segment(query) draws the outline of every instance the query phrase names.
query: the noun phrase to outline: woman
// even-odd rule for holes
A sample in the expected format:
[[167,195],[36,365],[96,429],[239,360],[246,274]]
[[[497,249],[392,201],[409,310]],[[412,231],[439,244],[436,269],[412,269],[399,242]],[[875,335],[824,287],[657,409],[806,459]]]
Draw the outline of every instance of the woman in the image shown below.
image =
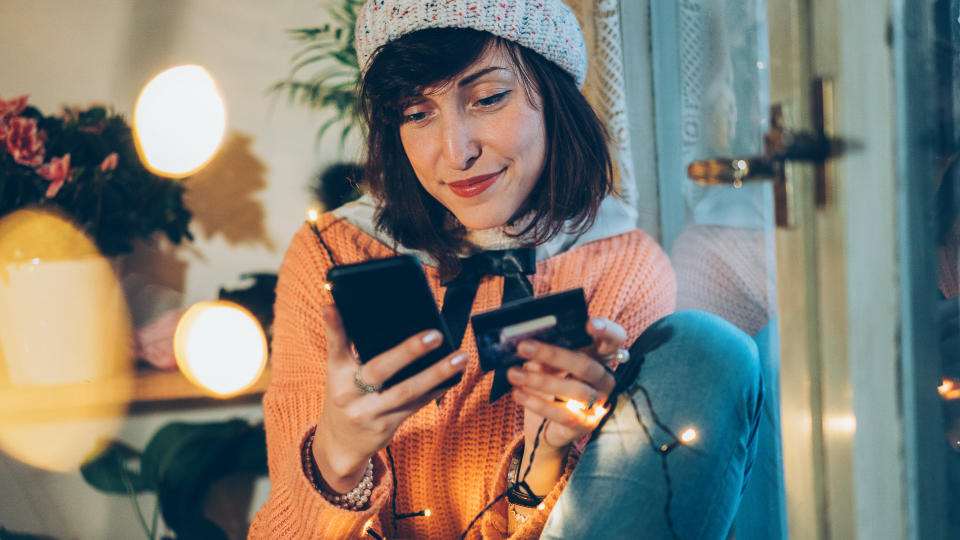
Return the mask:
[[[669,505],[704,513],[691,522],[698,535],[726,532],[745,476],[759,396],[757,368],[747,341],[724,326],[702,316],[662,321],[632,348],[644,395],[664,406],[632,408],[623,398],[593,442],[585,443],[602,417],[598,408],[627,380],[604,368],[629,357],[624,350],[648,327],[674,310],[675,282],[668,260],[653,240],[635,228],[622,202],[612,196],[611,164],[604,129],[578,90],[586,73],[585,45],[573,14],[558,0],[439,1],[369,0],[357,22],[357,50],[363,72],[361,101],[368,126],[366,177],[373,195],[324,216],[295,235],[279,277],[273,347],[273,379],[264,401],[272,492],[251,526],[251,538],[357,538],[365,533],[406,538],[635,536],[640,525],[655,535],[688,531],[673,524]],[[355,359],[323,281],[330,266],[399,254],[414,253],[425,263],[428,280],[459,343],[459,350],[414,377],[385,390],[380,385],[401,368],[441,344],[437,331],[424,332],[362,365]],[[531,292],[536,295],[583,287],[591,319],[586,327],[595,344],[577,352],[527,340],[517,349],[527,363],[504,374],[482,373],[467,317]],[[651,444],[678,442],[663,419],[674,415],[703,429],[718,427],[712,444],[670,460],[690,461],[689,470],[665,476],[667,451],[653,454]],[[724,339],[723,348],[749,359],[733,368],[701,350],[705,329]],[[677,399],[674,382],[711,381],[701,399]],[[445,392],[429,390],[458,373],[463,379]],[[672,362],[688,353],[700,363]],[[566,407],[569,400],[579,401],[585,410]],[[484,267],[501,269],[500,275],[485,275]],[[650,487],[633,493],[637,481]]]

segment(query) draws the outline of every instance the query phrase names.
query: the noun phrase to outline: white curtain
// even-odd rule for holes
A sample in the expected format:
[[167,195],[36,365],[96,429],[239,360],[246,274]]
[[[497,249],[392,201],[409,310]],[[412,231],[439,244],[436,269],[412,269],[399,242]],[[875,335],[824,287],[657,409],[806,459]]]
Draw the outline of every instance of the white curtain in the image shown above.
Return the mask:
[[608,128],[611,136],[611,147],[618,174],[618,183],[631,203],[636,204],[635,189],[627,106],[621,33],[620,0],[565,0],[577,16],[583,30],[590,61],[584,93]]

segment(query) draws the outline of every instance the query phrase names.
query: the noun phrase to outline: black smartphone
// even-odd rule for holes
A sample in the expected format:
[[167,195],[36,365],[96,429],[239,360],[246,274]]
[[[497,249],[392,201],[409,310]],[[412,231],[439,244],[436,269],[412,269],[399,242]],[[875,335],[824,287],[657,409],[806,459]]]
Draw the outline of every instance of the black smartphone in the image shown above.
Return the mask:
[[[444,342],[437,348],[405,367],[382,385],[387,388],[420,372],[453,352],[455,348],[445,321],[439,312],[422,267],[414,256],[402,255],[352,264],[335,266],[328,271],[327,278],[334,301],[342,319],[346,333],[356,348],[360,361],[364,363],[399,344],[416,333],[430,329],[440,330]],[[459,373],[438,387],[451,387],[461,380]]]

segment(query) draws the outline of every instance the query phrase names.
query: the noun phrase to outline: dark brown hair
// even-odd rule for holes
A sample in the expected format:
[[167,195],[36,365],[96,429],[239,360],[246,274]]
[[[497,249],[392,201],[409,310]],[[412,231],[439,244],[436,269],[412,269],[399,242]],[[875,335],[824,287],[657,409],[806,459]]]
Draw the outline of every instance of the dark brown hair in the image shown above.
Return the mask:
[[580,235],[594,223],[602,199],[613,190],[612,167],[606,130],[568,72],[537,53],[513,42],[477,30],[444,28],[423,30],[408,34],[378,49],[360,85],[361,112],[368,127],[365,177],[372,192],[382,200],[376,218],[378,227],[405,247],[426,251],[437,260],[441,276],[451,277],[459,271],[458,255],[463,244],[466,230],[453,215],[421,186],[403,149],[399,133],[404,103],[427,88],[451,80],[478,60],[484,52],[494,47],[501,47],[508,52],[519,73],[529,102],[540,104],[545,123],[546,151],[544,170],[528,199],[511,219],[511,223],[533,211],[533,217],[516,236],[525,236],[530,232],[532,244],[542,244],[562,232]]

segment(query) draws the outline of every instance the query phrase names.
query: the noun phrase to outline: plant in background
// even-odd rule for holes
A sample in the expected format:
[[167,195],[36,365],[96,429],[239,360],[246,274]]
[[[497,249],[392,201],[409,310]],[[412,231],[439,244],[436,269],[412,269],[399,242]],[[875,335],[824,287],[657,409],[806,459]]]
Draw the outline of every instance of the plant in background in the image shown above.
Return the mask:
[[287,31],[293,39],[303,43],[303,48],[291,59],[293,65],[289,77],[274,84],[270,91],[287,93],[291,102],[297,101],[308,108],[332,111],[333,116],[322,124],[316,135],[318,142],[327,130],[338,123],[341,127],[340,140],[341,149],[351,131],[356,128],[362,129],[359,119],[356,86],[359,79],[359,67],[354,42],[356,18],[365,0],[340,0],[337,4],[329,6],[327,11],[336,23],[319,27],[294,29]]
[[82,109],[68,108],[59,116],[45,116],[38,109],[27,105],[27,95],[6,101],[0,100],[0,217],[23,207],[56,208],[68,216],[92,237],[103,255],[111,256],[130,252],[134,238],[147,238],[162,230],[174,244],[193,237],[187,230],[191,215],[183,203],[183,182],[160,177],[148,171],[140,162],[130,127],[121,116],[99,106]]
[[[102,493],[127,496],[147,539],[154,540],[159,532],[158,519],[162,514],[165,525],[181,539],[227,540],[227,534],[205,514],[204,502],[211,486],[225,477],[238,474],[256,476],[267,475],[266,441],[262,424],[248,424],[245,420],[234,419],[225,421],[199,424],[175,422],[163,426],[150,440],[142,453],[118,441],[112,442],[107,448],[81,467],[81,474],[87,483]],[[138,502],[138,494],[155,493],[157,498],[149,523]]]

